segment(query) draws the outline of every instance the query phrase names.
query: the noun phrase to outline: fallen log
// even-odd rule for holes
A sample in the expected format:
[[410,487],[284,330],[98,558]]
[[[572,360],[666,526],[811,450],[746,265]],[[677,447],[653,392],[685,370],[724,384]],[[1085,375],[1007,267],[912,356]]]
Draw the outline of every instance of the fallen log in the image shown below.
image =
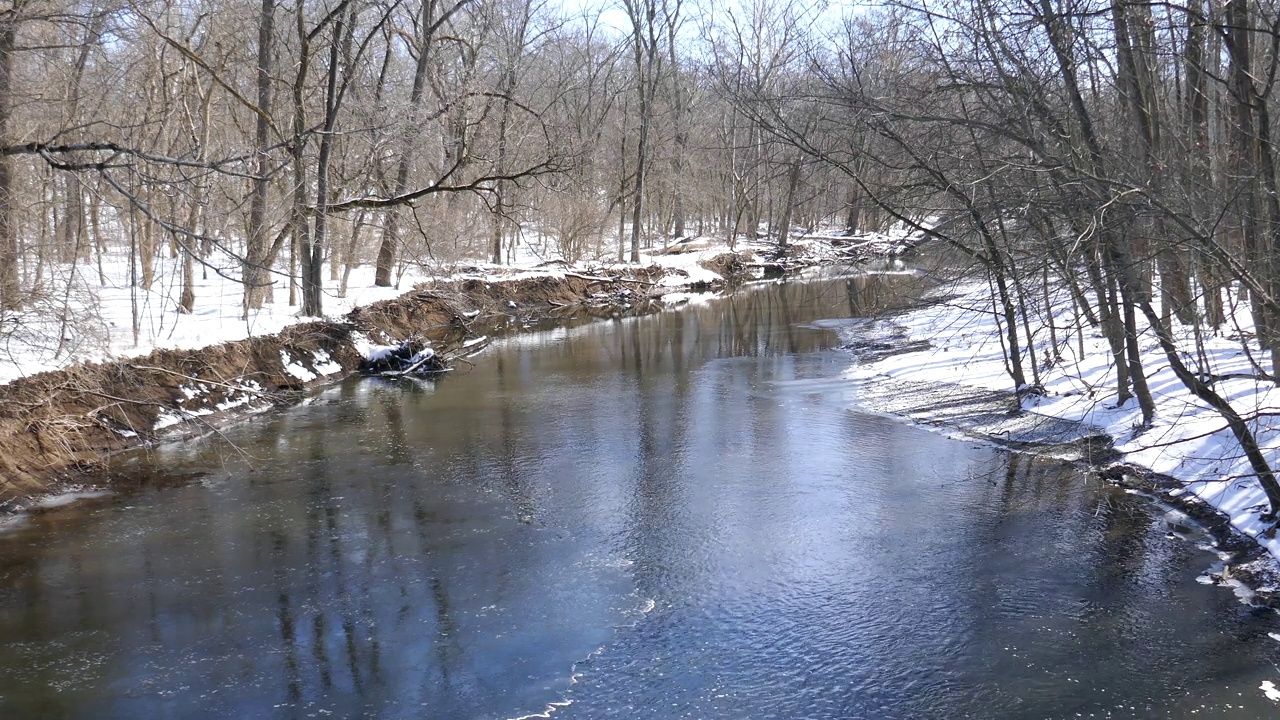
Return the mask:
[[445,360],[430,347],[423,347],[420,343],[410,340],[398,346],[374,347],[360,366],[360,371],[366,374],[383,376],[426,375],[442,373],[450,370]]
[[572,277],[596,282],[607,283],[613,283],[618,282],[620,278],[616,277],[611,278],[605,277],[587,275],[573,272],[566,272],[563,274],[567,277]]

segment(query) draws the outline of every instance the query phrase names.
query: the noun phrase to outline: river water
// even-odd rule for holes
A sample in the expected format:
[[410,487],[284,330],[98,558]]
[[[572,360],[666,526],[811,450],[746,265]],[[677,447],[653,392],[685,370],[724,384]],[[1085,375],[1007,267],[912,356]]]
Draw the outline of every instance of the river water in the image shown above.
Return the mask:
[[756,286],[693,308],[508,337],[438,384],[349,379],[297,407],[259,417],[220,436],[123,458],[120,468],[150,480],[141,488],[8,523],[0,538],[0,718],[510,718],[546,713],[556,718],[884,718],[1267,717],[1277,710],[1258,688],[1265,679],[1280,682],[1280,616],[1242,604],[1230,590],[1196,582],[1218,558],[1166,510],[1053,461],[1034,459],[857,410],[857,387],[839,378],[852,361],[828,319],[862,315],[891,297],[901,278],[861,278]]

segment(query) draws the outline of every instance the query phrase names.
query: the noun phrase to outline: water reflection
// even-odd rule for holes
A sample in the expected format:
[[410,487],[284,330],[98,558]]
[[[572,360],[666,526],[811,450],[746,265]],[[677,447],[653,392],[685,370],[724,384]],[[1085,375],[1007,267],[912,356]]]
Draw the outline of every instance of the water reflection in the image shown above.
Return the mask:
[[638,318],[623,318],[502,340],[466,371],[433,385],[351,381],[335,387],[306,406],[259,419],[218,440],[164,448],[127,460],[135,472],[199,473],[199,482],[117,496],[37,517],[0,540],[0,717],[134,718],[139,717],[514,717],[568,700],[559,717],[1072,717],[1075,713],[1130,717],[1257,716],[1272,709],[1255,687],[1275,672],[1277,621],[1193,580],[1212,558],[1185,541],[1171,539],[1161,512],[1140,500],[1095,485],[1068,467],[1008,454],[849,409],[851,389],[837,378],[849,360],[812,321],[878,310],[901,300],[903,279],[881,276],[752,286],[709,304]]

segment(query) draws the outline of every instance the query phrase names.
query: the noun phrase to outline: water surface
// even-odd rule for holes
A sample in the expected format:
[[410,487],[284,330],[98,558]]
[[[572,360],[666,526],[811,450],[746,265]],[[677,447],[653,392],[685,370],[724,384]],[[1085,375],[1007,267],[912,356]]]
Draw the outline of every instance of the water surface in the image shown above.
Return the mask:
[[129,471],[187,481],[94,500],[37,516],[0,534],[0,718],[511,718],[547,712],[563,718],[886,718],[1263,717],[1276,711],[1257,688],[1264,679],[1280,680],[1280,620],[1195,579],[1217,560],[1159,507],[1059,465],[857,411],[856,387],[839,378],[852,360],[820,320],[861,315],[891,302],[902,279],[861,278],[758,286],[697,307],[508,338],[438,384],[350,379],[307,404],[259,418],[218,437],[126,458]]

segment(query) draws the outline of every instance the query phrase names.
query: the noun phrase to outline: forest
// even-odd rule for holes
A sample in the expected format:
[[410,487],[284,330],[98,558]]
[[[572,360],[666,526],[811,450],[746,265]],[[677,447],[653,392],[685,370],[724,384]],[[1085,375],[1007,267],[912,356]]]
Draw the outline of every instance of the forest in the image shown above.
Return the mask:
[[1223,416],[1276,507],[1280,488],[1253,434],[1260,417],[1234,409],[1196,349],[1206,333],[1237,336],[1256,380],[1273,383],[1280,367],[1280,193],[1271,105],[1280,62],[1280,10],[1267,1],[948,0],[814,6],[793,0],[629,0],[598,6],[513,0],[9,0],[0,14],[0,342],[63,345],[94,312],[97,289],[119,281],[145,292],[173,267],[173,313],[199,312],[196,278],[219,274],[239,284],[245,316],[280,293],[305,316],[323,315],[325,295],[343,295],[353,268],[373,266],[377,286],[394,286],[407,267],[432,269],[461,261],[509,262],[519,242],[570,262],[639,262],[641,250],[699,234],[734,243],[762,236],[785,248],[792,233],[822,228],[857,233],[899,227],[923,233],[970,259],[988,280],[1013,387],[1026,390],[1072,335],[1051,320],[1054,299],[1066,295],[1077,329],[1096,328],[1110,343],[1117,403],[1137,402],[1147,423],[1157,411],[1145,378],[1152,363],[1167,364],[1191,393]]

